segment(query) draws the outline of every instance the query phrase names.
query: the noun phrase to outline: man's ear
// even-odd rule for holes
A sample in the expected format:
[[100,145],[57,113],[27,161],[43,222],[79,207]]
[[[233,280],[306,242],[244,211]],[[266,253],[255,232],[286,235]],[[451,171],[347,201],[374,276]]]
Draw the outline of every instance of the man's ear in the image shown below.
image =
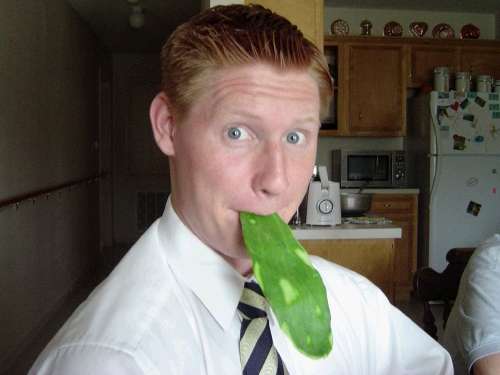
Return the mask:
[[168,98],[164,92],[160,92],[154,99],[150,107],[150,118],[154,137],[158,146],[163,153],[170,156],[174,156],[173,135],[174,128],[173,119]]

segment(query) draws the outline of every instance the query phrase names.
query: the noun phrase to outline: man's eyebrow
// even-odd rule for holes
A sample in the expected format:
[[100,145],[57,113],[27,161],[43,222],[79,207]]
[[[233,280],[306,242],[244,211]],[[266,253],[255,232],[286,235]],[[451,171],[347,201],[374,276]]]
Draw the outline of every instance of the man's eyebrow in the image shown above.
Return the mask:
[[[236,107],[231,107],[229,110],[230,113],[232,113],[252,118],[257,119],[261,118],[262,116],[256,114],[252,111],[246,108]],[[295,122],[299,124],[302,123],[310,123],[308,122],[320,123],[320,122],[319,118],[312,114],[311,115],[307,115],[301,118],[298,118]],[[224,112],[228,112],[227,108]]]

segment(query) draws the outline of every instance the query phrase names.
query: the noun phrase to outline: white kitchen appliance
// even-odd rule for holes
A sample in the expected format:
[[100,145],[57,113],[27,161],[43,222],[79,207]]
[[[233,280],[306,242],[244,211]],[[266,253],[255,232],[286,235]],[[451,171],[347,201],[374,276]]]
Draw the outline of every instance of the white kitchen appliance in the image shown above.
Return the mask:
[[319,181],[310,181],[307,198],[307,205],[306,224],[311,225],[318,225],[331,226],[341,224],[340,183],[329,181],[326,168],[325,166],[318,166]]
[[447,265],[446,254],[449,249],[457,247],[475,247],[494,233],[500,233],[500,102],[498,93],[468,92],[441,92],[433,91],[427,94],[409,99],[407,109],[407,136],[404,141],[407,154],[407,167],[414,170],[407,176],[415,179],[408,185],[420,187],[419,204],[419,266],[428,265],[440,273]]

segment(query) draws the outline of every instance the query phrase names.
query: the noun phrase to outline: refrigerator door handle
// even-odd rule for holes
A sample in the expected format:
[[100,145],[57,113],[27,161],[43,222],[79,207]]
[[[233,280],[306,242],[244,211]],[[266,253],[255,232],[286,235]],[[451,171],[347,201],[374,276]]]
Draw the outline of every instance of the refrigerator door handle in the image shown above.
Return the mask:
[[430,136],[430,140],[431,144],[430,147],[432,154],[429,155],[431,159],[430,162],[430,182],[429,209],[433,206],[436,194],[437,189],[439,184],[439,177],[441,174],[441,164],[439,160],[439,154],[441,153],[440,146],[438,139],[437,129],[439,125],[437,122],[437,118],[434,114],[434,103],[431,103],[431,118],[430,123],[431,127]]
[[439,156],[434,154],[430,154],[429,157],[431,158],[430,163],[430,175],[431,173],[430,182],[430,187],[429,208],[433,206],[437,190],[439,183],[439,178],[442,174],[441,169],[441,165]]

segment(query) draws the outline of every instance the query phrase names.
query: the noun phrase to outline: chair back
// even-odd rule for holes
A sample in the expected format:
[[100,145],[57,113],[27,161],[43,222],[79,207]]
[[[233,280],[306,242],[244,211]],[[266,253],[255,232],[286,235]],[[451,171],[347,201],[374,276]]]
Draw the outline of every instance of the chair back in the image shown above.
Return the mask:
[[446,257],[448,264],[444,271],[439,273],[430,267],[422,267],[415,272],[413,280],[413,286],[423,303],[424,311],[423,317],[424,329],[430,336],[437,340],[437,329],[434,316],[430,307],[431,302],[441,302],[444,304],[443,313],[443,329],[445,328],[451,309],[451,302],[455,300],[458,292],[461,277],[469,260],[475,249],[476,248],[453,248],[448,251]]

